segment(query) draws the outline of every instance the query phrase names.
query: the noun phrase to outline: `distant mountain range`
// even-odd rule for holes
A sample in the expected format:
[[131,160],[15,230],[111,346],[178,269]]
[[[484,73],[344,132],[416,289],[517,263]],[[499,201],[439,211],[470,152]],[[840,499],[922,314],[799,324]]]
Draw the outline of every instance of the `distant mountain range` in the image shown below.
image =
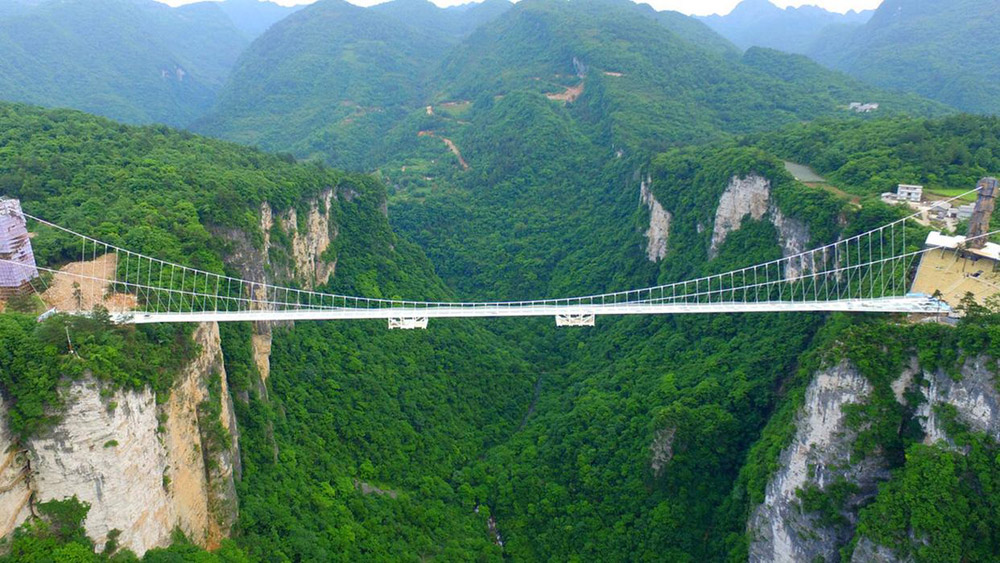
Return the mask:
[[1000,25],[1000,3],[995,0],[885,0],[868,23],[853,30],[816,43],[809,53],[815,59],[833,68],[842,70],[869,83],[896,90],[915,92],[966,111],[978,113],[1000,113],[1000,50],[993,39]]
[[204,2],[204,4],[215,4],[221,9],[237,28],[241,30],[248,38],[252,40],[268,29],[273,24],[302,8],[301,4],[289,7],[262,0],[223,0],[216,2]]
[[521,90],[593,106],[590,117],[608,134],[607,142],[652,148],[729,133],[753,131],[783,122],[837,114],[853,99],[881,99],[885,111],[899,111],[913,102],[881,95],[874,89],[798,57],[755,50],[744,56],[698,21],[621,0],[525,0],[513,6],[500,0],[460,10],[439,8],[424,0],[397,0],[366,10],[339,0],[326,0],[305,8],[273,27],[244,53],[214,111],[194,129],[233,140],[324,159],[342,167],[369,169],[378,165],[387,133],[410,113],[430,103],[475,103]]
[[211,107],[231,68],[249,41],[216,4],[203,3],[174,8],[149,0],[59,0],[43,2],[7,4],[6,15],[0,17],[0,99],[28,102],[44,105],[73,107],[128,122],[142,123],[157,122],[183,126]]
[[471,33],[478,27],[509,9],[511,5],[510,0],[485,0],[480,3],[473,2],[443,9],[426,0],[393,0],[370,7],[371,12],[386,15],[402,23],[444,40],[455,41]]
[[766,0],[745,0],[728,15],[702,17],[702,21],[741,48],[756,46],[770,47],[789,52],[805,54],[831,68],[844,71],[868,83],[899,91],[914,92],[969,112],[984,113],[1000,113],[1000,53],[988,39],[1000,25],[1000,3],[995,0],[885,0],[877,10],[857,13],[837,14],[812,6],[780,9]]
[[851,11],[845,14],[831,12],[815,6],[779,8],[767,0],[744,0],[727,15],[714,15],[699,17],[707,25],[742,49],[756,46],[773,48],[792,53],[809,54],[820,38],[831,33],[841,32],[863,25],[872,17],[874,10],[868,10],[859,12]]
[[[473,92],[527,88],[546,93],[572,86],[572,77],[583,74],[571,61],[588,57],[624,79],[607,83],[649,110],[646,139],[661,147],[665,130],[686,130],[687,138],[756,129],[750,122],[774,123],[772,113],[779,106],[784,120],[820,115],[838,104],[880,98],[883,109],[903,107],[869,87],[817,69],[805,71],[808,61],[757,52],[741,59],[740,49],[766,47],[807,56],[873,86],[922,95],[971,112],[1000,111],[1000,59],[982,38],[1000,22],[1000,6],[992,0],[960,0],[947,6],[928,0],[888,0],[875,12],[836,14],[813,7],[779,9],[766,0],[746,0],[728,15],[697,19],[628,2],[597,0],[517,10],[506,0],[441,8],[425,0],[396,0],[364,9],[339,0],[323,0],[303,8],[252,0],[206,1],[174,8],[149,0],[0,0],[0,99],[76,108],[133,123],[158,122],[183,126],[298,154],[329,158],[332,145],[345,156],[335,162],[374,165],[373,147],[408,111],[447,96],[470,100]],[[806,74],[821,85],[783,80],[775,86],[764,86],[768,79]],[[628,43],[630,57],[618,56]]]
[[0,0],[0,99],[52,106],[67,106],[133,123],[159,122],[179,126],[186,125],[211,108],[233,65],[250,42],[274,23],[298,9],[255,0],[231,0],[195,3],[175,8],[150,0]]

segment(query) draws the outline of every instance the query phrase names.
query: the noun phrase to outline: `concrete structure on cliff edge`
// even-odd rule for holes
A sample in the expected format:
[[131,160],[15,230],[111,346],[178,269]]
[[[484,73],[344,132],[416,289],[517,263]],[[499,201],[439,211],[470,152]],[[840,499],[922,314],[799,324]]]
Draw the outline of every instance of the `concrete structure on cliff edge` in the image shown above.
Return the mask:
[[998,180],[994,178],[982,178],[977,185],[978,197],[972,212],[967,236],[951,236],[934,231],[929,234],[925,242],[925,248],[935,250],[923,253],[911,291],[926,294],[940,293],[942,300],[954,307],[969,293],[982,305],[986,299],[1000,294],[1000,245],[989,241],[990,222],[998,192]]
[[31,290],[31,281],[38,277],[38,273],[25,220],[19,201],[0,197],[0,261],[0,298],[8,298],[16,294]]
[[968,231],[969,243],[969,248],[975,250],[982,250],[987,243],[986,234],[990,232],[990,220],[995,207],[998,184],[997,178],[983,178],[978,184],[979,194],[970,222]]

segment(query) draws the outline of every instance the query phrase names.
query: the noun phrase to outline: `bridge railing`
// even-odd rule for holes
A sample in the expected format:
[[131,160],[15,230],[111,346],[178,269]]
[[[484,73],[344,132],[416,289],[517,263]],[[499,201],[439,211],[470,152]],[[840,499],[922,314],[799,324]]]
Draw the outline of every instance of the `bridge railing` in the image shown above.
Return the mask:
[[633,305],[804,302],[875,299],[905,295],[917,257],[925,250],[913,236],[907,237],[907,217],[824,246],[760,264],[694,279],[631,290],[557,299],[481,302],[456,302],[385,299],[333,294],[251,281],[186,266],[147,256],[83,235],[30,215],[25,216],[78,241],[80,261],[74,270],[39,266],[43,272],[72,279],[83,295],[76,296],[77,310],[85,310],[97,302],[116,312],[174,313],[386,309],[413,311],[443,308],[512,310],[520,308],[615,307]]

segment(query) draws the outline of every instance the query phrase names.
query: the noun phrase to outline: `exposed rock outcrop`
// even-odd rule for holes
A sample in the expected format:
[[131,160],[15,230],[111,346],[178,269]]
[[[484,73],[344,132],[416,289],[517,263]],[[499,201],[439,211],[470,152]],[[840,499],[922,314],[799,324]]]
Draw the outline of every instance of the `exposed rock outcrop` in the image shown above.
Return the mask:
[[710,258],[717,256],[719,248],[730,233],[739,229],[745,216],[749,215],[754,220],[762,220],[769,209],[770,197],[770,181],[763,177],[755,174],[751,174],[744,178],[734,176],[720,198],[716,213],[709,253]]
[[767,485],[764,503],[755,510],[747,524],[751,539],[749,560],[759,562],[833,560],[839,557],[838,549],[850,540],[857,513],[848,511],[849,526],[833,527],[822,525],[815,514],[803,512],[796,491],[811,484],[823,488],[843,478],[859,487],[859,492],[847,502],[855,507],[874,495],[878,481],[885,478],[887,473],[877,456],[871,456],[858,463],[850,463],[850,454],[855,432],[846,426],[844,408],[848,404],[865,402],[872,391],[871,384],[853,367],[845,362],[818,372],[806,392],[805,402],[795,420],[796,432],[792,443],[781,452],[780,469]]
[[896,552],[889,548],[876,544],[866,537],[861,537],[858,542],[852,554],[851,561],[855,563],[908,563],[914,560],[911,558],[902,558]]
[[[795,421],[796,433],[793,442],[780,455],[780,469],[768,484],[764,503],[756,509],[748,523],[751,561],[788,561],[839,560],[839,549],[851,541],[860,506],[876,493],[877,483],[889,477],[879,455],[870,455],[860,462],[850,460],[850,449],[857,433],[844,425],[844,405],[866,402],[872,387],[853,366],[843,363],[818,373],[806,392],[805,402]],[[905,403],[907,391],[913,391],[919,380],[923,398],[915,412],[925,432],[924,442],[955,449],[955,443],[949,438],[935,407],[946,404],[953,407],[958,421],[974,431],[983,432],[1000,442],[1000,392],[997,388],[996,360],[979,356],[967,360],[954,378],[943,370],[921,370],[916,357],[912,357],[901,373],[891,384],[893,394],[899,403]],[[803,513],[795,491],[814,485],[822,489],[841,479],[856,485],[859,491],[849,498],[842,514],[848,523],[838,528],[823,525],[815,514]],[[854,562],[891,562],[906,561],[891,549],[877,544],[867,537],[859,537],[852,556]]]
[[30,470],[27,455],[9,429],[7,421],[7,409],[0,404],[0,454],[2,458],[0,465],[0,536],[6,536],[27,519],[31,514],[31,498],[33,492],[30,487]]
[[650,467],[655,477],[659,477],[662,473],[664,469],[673,457],[673,443],[676,433],[676,427],[664,427],[657,432],[650,447],[651,453]]
[[325,189],[318,199],[310,201],[304,230],[299,229],[297,213],[294,207],[289,209],[282,215],[282,227],[292,238],[292,256],[294,263],[294,277],[301,282],[307,290],[319,285],[326,284],[335,271],[337,261],[327,262],[321,257],[337,234],[336,224],[331,221],[331,204],[334,194],[332,189]]
[[[336,260],[328,261],[322,257],[336,238],[338,231],[334,214],[333,202],[339,197],[333,188],[326,188],[315,198],[307,202],[308,211],[304,221],[304,228],[300,229],[298,212],[293,208],[277,213],[268,202],[261,203],[259,228],[262,234],[262,249],[255,245],[247,233],[238,229],[215,227],[212,232],[229,243],[225,262],[237,270],[240,278],[262,284],[279,284],[294,279],[308,289],[327,283],[336,271]],[[266,381],[270,373],[270,360],[272,322],[255,322],[251,342],[254,361],[261,377],[257,384],[258,395],[266,398]],[[276,225],[290,238],[290,248],[274,248],[271,234]],[[347,202],[360,195],[350,187],[339,191],[339,196]],[[260,300],[266,299],[263,289],[255,287],[253,291]],[[277,255],[288,258],[272,261],[272,249]],[[268,307],[261,303],[260,308]]]
[[[12,477],[10,490],[0,495],[0,516],[6,516],[6,533],[26,518],[26,497],[38,502],[75,497],[92,505],[83,526],[101,550],[111,529],[120,530],[119,544],[140,554],[151,548],[169,544],[172,530],[178,526],[194,541],[211,549],[227,536],[236,517],[235,475],[239,473],[238,435],[225,379],[217,324],[200,325],[193,336],[202,351],[178,379],[166,404],[158,407],[154,393],[148,388],[138,391],[111,391],[90,377],[73,382],[63,391],[67,403],[56,426],[27,442],[24,452],[9,447],[13,442],[5,431],[2,435],[8,443],[9,463],[0,470],[0,478]],[[204,436],[213,423],[226,429],[230,437],[226,448],[210,447]],[[205,401],[219,401],[221,416],[216,422],[202,417]],[[219,377],[214,398],[209,391],[211,378]]]
[[157,435],[157,407],[152,390],[115,392],[108,403],[101,398],[101,385],[89,378],[73,383],[65,393],[66,406],[61,422],[50,431],[28,442],[32,483],[38,503],[75,496],[92,505],[84,523],[87,533],[101,550],[111,529],[121,530],[120,544],[139,553],[169,542],[170,530],[179,523],[168,492],[163,486],[163,475],[168,463],[167,451]]
[[[709,253],[710,258],[716,257],[721,246],[729,235],[740,228],[745,217],[749,216],[753,220],[758,221],[768,218],[777,230],[783,257],[789,257],[808,251],[811,235],[808,226],[800,220],[786,216],[773,202],[771,196],[771,181],[755,173],[742,178],[734,176],[720,198],[715,217]],[[785,268],[785,278],[794,279],[815,268],[810,256],[804,256],[799,259],[789,261]]]
[[958,421],[966,425],[973,431],[987,433],[993,440],[1000,441],[1000,391],[998,393],[994,371],[997,367],[996,361],[980,355],[967,361],[960,370],[960,378],[956,381],[941,370],[923,374],[929,385],[923,390],[926,400],[917,410],[925,433],[925,443],[948,442],[949,440],[934,407],[941,404],[954,406]]
[[646,254],[649,261],[656,262],[663,259],[666,254],[672,217],[657,200],[651,190],[652,178],[647,176],[640,184],[640,202],[648,207],[650,215],[649,227],[644,234],[647,239]]
[[[239,435],[223,362],[218,325],[213,323],[199,326],[194,336],[202,352],[176,382],[164,410],[166,415],[164,439],[169,460],[165,471],[181,528],[192,539],[205,546],[216,547],[222,539],[228,536],[237,516],[235,481],[241,471],[239,453]],[[205,402],[217,402],[220,408],[219,420],[203,420]],[[227,446],[216,443],[214,434],[220,422],[232,442]],[[210,392],[213,377],[218,377],[216,395]]]
[[[811,236],[807,225],[801,221],[786,216],[779,209],[773,208],[771,215],[771,220],[778,232],[779,242],[782,248],[783,258],[802,254],[808,250]],[[787,264],[785,273],[786,279],[794,279],[809,271],[815,271],[814,264],[811,255],[803,255],[798,258],[789,260]]]

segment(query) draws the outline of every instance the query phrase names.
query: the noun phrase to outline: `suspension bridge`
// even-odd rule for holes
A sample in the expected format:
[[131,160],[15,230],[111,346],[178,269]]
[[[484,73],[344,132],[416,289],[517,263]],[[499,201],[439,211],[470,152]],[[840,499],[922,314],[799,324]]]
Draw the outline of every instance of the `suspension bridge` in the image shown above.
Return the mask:
[[[600,315],[814,312],[845,312],[943,314],[952,310],[946,302],[924,293],[911,293],[910,289],[920,256],[935,249],[907,234],[908,223],[919,213],[818,248],[757,265],[683,281],[632,290],[556,299],[482,302],[460,302],[381,299],[320,292],[253,281],[198,269],[124,249],[23,212],[16,200],[4,200],[8,227],[0,222],[0,270],[16,283],[28,283],[54,311],[77,315],[91,314],[95,306],[105,307],[116,322],[141,324],[148,323],[386,319],[390,328],[426,328],[429,318],[554,317],[558,326],[592,326]],[[33,232],[52,229],[62,242],[62,255],[73,254],[73,264],[35,264],[27,224],[34,221]],[[977,247],[995,232],[970,233],[964,244]],[[996,181],[989,190],[991,205]],[[952,200],[981,190],[981,186]]]

